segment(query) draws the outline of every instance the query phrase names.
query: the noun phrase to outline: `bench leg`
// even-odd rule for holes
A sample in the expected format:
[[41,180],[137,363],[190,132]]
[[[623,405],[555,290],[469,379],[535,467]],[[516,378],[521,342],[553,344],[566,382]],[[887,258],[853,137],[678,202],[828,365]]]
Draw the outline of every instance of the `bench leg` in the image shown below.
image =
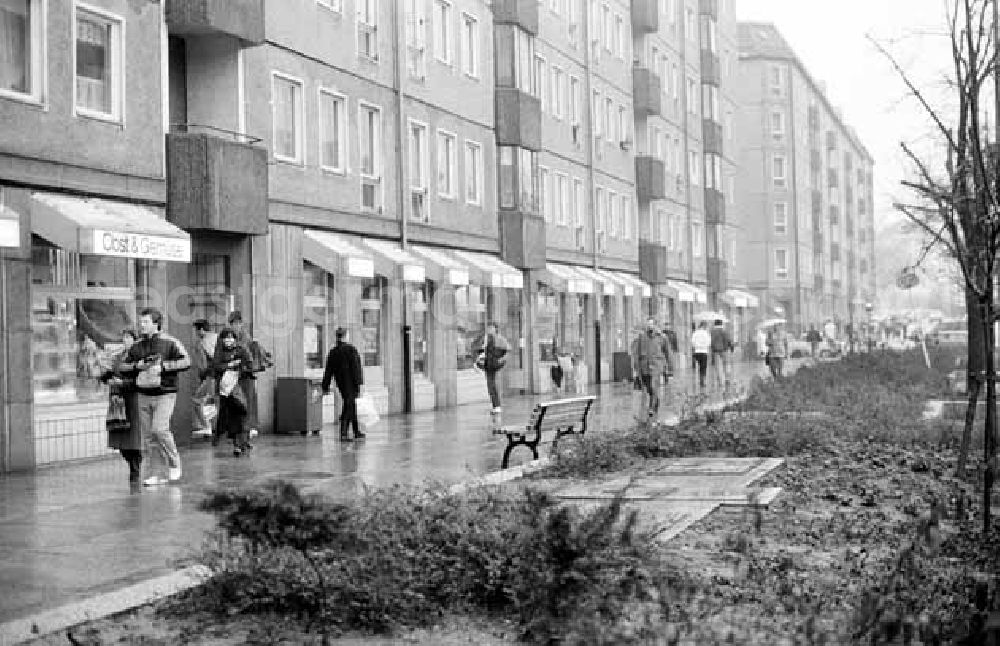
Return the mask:
[[509,465],[509,458],[512,451],[516,446],[523,445],[527,447],[532,451],[533,459],[537,460],[539,457],[537,446],[537,442],[532,442],[532,443],[521,441],[516,442],[508,438],[508,444],[505,450],[502,458],[501,469],[507,469]]

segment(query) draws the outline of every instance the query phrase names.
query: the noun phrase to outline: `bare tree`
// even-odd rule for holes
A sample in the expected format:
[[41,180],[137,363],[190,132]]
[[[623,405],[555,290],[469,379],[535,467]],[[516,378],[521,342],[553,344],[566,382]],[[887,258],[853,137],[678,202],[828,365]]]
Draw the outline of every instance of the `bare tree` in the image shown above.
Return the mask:
[[900,146],[912,165],[915,178],[901,182],[910,194],[910,201],[897,203],[896,208],[955,260],[960,269],[965,291],[969,326],[968,367],[969,404],[960,452],[960,476],[963,471],[981,386],[986,385],[986,404],[984,454],[986,469],[983,497],[984,533],[990,529],[990,503],[996,447],[996,389],[993,328],[994,273],[1000,240],[1000,220],[998,216],[997,146],[989,144],[985,112],[996,95],[990,92],[996,52],[994,33],[997,0],[954,0],[948,4],[948,33],[950,37],[952,68],[948,86],[951,101],[957,101],[955,105],[936,106],[884,46],[872,39],[873,44],[889,61],[934,125],[934,136],[948,153],[941,159],[920,155],[905,143]]

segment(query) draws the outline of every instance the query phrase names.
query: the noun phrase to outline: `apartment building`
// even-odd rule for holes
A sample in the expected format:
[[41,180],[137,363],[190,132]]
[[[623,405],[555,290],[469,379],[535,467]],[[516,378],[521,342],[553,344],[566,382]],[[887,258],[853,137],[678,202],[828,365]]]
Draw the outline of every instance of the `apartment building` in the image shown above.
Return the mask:
[[740,153],[737,168],[735,221],[740,222],[742,243],[737,248],[737,265],[746,277],[748,290],[760,298],[763,316],[786,316],[797,331],[832,320],[844,335],[849,325],[856,329],[868,319],[867,305],[875,299],[872,158],[858,137],[773,24],[743,23],[739,24],[739,73],[734,85],[737,100],[736,139]]
[[[710,306],[742,312],[754,298],[727,285],[733,158],[729,63],[734,41],[733,0],[493,0],[165,0],[140,4],[133,0],[5,0],[0,3],[0,31],[13,46],[0,49],[0,120],[0,204],[3,388],[0,471],[104,455],[106,392],[93,377],[144,306],[161,308],[166,331],[194,348],[193,321],[204,318],[220,328],[239,310],[257,338],[272,350],[276,365],[257,381],[262,432],[273,432],[284,407],[307,405],[276,398],[279,380],[317,380],[338,326],[348,329],[363,358],[366,388],[385,414],[489,400],[471,348],[490,319],[512,343],[503,386],[509,392],[547,393],[557,350],[575,353],[586,383],[630,376],[621,361],[644,317],[653,315],[685,331],[695,313]],[[189,439],[193,375],[185,375],[173,423],[179,442]],[[323,401],[323,418],[334,420],[339,404],[334,394]]]

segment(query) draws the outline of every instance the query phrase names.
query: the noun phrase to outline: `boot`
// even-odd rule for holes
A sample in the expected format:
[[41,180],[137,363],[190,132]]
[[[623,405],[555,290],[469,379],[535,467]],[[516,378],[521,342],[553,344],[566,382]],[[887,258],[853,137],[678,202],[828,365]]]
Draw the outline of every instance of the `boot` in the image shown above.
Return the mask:
[[141,469],[142,455],[141,451],[125,449],[121,451],[122,456],[128,464],[129,470],[129,483],[138,483],[141,479]]
[[340,440],[344,442],[348,442],[352,441],[349,430],[349,422],[341,416],[340,429]]

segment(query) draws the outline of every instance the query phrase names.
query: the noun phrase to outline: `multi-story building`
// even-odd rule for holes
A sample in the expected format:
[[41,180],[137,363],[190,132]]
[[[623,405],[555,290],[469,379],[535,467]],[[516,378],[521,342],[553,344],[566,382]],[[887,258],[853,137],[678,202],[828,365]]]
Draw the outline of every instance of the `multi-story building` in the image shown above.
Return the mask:
[[[363,357],[366,387],[385,414],[488,400],[482,376],[473,369],[475,342],[490,319],[512,343],[503,386],[510,392],[547,392],[556,351],[574,352],[586,383],[630,376],[619,360],[646,315],[672,322],[683,342],[693,315],[706,307],[744,309],[754,297],[727,287],[734,170],[732,79],[736,32],[732,0],[398,0],[161,0],[14,0],[0,4],[0,30],[10,41],[0,54],[0,292],[2,296],[0,471],[104,454],[106,391],[94,379],[121,334],[147,305],[165,311],[165,329],[194,351],[193,321],[204,318],[219,327],[238,309],[277,364],[258,379],[261,431],[271,432],[287,407],[307,404],[275,397],[279,379],[317,380],[337,327],[347,328]],[[194,375],[185,375],[172,424],[181,443],[188,438]],[[322,404],[328,421],[336,415],[335,395]]]
[[847,325],[860,323],[867,318],[866,307],[875,297],[872,157],[773,24],[745,23],[739,24],[739,76],[734,84],[737,101],[736,138],[739,150],[735,219],[742,227],[736,260],[751,292],[760,297],[763,315],[787,317],[796,331],[831,320],[845,333]]

